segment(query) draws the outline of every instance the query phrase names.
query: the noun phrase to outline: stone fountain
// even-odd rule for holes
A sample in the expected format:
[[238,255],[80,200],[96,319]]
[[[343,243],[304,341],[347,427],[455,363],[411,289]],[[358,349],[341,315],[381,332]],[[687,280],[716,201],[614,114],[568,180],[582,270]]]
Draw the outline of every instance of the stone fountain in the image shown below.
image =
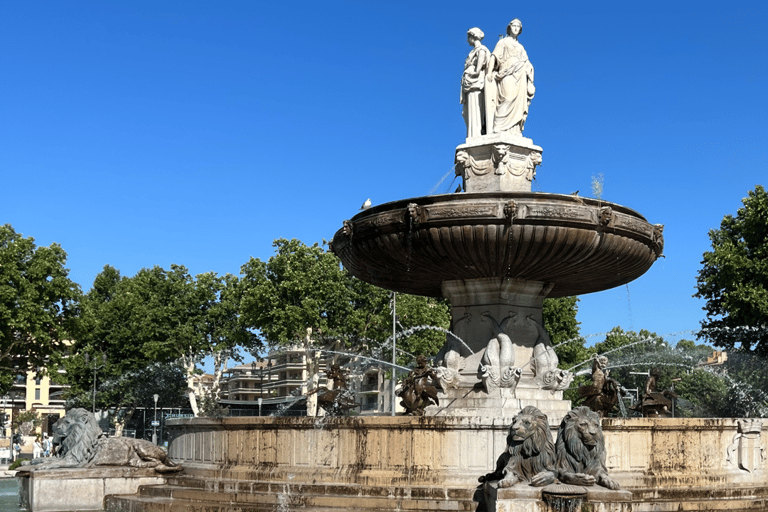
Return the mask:
[[465,64],[461,90],[468,137],[455,151],[456,172],[463,180],[463,193],[404,199],[369,208],[348,220],[333,238],[331,249],[355,277],[390,290],[449,299],[452,307],[452,333],[437,357],[441,387],[440,407],[431,407],[427,414],[458,416],[485,415],[511,417],[526,405],[535,405],[556,423],[571,407],[561,396],[574,377],[557,368],[558,361],[542,322],[542,299],[591,293],[626,284],[646,272],[663,251],[663,226],[650,224],[639,213],[614,203],[571,195],[531,193],[531,185],[544,150],[522,134],[533,92],[533,67],[517,38],[523,26],[515,19],[492,54],[480,42],[483,33],[475,27],[467,35],[473,48]]
[[[531,192],[531,185],[544,150],[522,135],[534,91],[532,66],[518,38],[523,24],[514,19],[492,53],[483,46],[479,28],[467,32],[472,49],[465,63],[461,92],[468,137],[455,150],[456,171],[463,179],[462,193],[411,198],[371,207],[349,219],[335,235],[330,247],[354,276],[387,289],[450,299],[452,307],[452,332],[438,356],[434,374],[442,388],[424,416],[370,417],[331,417],[318,424],[314,418],[272,418],[174,419],[167,423],[173,436],[168,454],[185,468],[184,474],[169,476],[167,485],[142,487],[140,494],[105,498],[106,511],[244,510],[476,510],[483,494],[491,495],[495,511],[539,512],[585,506],[594,511],[644,512],[674,510],[767,510],[768,498],[765,447],[761,420],[644,418],[602,420],[606,458],[594,481],[625,490],[620,500],[595,486],[571,494],[561,486],[548,493],[520,482],[509,488],[478,487],[478,482],[516,442],[509,426],[517,415],[545,413],[543,432],[560,424],[561,419],[587,414],[583,409],[574,416],[561,393],[574,377],[557,368],[557,358],[542,323],[542,299],[594,292],[628,283],[648,270],[663,250],[662,229],[631,209],[601,200],[569,195]],[[584,485],[584,475],[557,472],[561,483]],[[533,478],[539,483],[550,482],[555,475],[545,471]],[[419,379],[429,373],[423,364]]]

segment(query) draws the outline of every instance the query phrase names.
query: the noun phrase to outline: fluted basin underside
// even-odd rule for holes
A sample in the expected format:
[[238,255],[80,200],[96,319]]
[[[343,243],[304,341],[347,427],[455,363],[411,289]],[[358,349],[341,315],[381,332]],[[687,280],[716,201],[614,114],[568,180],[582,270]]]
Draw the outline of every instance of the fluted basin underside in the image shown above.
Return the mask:
[[663,251],[662,226],[650,224],[637,212],[616,204],[568,195],[521,192],[497,193],[455,194],[419,197],[383,204],[360,213],[345,223],[333,238],[332,249],[348,271],[358,278],[384,288],[407,293],[438,297],[442,295],[442,281],[499,277],[541,282],[553,285],[548,297],[561,297],[601,291],[630,282],[645,273]]

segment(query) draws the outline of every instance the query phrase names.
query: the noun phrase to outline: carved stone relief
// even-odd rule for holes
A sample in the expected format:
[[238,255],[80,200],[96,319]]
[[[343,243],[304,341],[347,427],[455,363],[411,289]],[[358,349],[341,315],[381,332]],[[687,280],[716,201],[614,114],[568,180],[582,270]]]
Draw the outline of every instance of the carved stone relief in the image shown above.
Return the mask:
[[482,176],[487,174],[494,169],[492,161],[481,159],[477,160],[465,150],[461,150],[456,152],[455,161],[455,172],[457,176],[463,176],[467,179],[473,176]]
[[562,390],[567,388],[573,380],[574,376],[571,372],[557,368],[559,361],[550,341],[549,337],[542,325],[535,321],[531,315],[525,319],[537,329],[538,335],[533,351],[533,355],[531,361],[531,368],[538,383],[542,389],[549,390],[553,392]]
[[740,469],[750,472],[756,471],[766,461],[766,450],[762,446],[761,437],[762,421],[757,419],[744,419],[738,421],[738,434],[734,437],[733,442],[727,449],[727,462],[733,465],[737,465]]

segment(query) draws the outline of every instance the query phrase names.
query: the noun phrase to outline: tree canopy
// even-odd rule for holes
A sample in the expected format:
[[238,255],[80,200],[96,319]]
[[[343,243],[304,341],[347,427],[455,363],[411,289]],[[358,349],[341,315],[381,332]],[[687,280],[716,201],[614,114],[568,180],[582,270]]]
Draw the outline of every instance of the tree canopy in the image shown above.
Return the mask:
[[697,280],[697,293],[693,296],[707,300],[705,306],[706,318],[702,323],[701,335],[716,346],[728,349],[737,348],[763,356],[768,355],[768,192],[759,185],[742,200],[743,207],[738,210],[736,216],[727,215],[723,218],[720,228],[709,231],[712,250],[704,253],[702,264]]
[[[266,262],[252,257],[242,268],[242,293],[241,310],[244,323],[258,331],[265,343],[271,346],[299,343],[307,337],[308,330],[320,346],[335,346],[362,352],[366,355],[375,354],[392,332],[392,293],[355,278],[342,268],[337,256],[325,251],[318,243],[308,246],[297,240],[277,239],[273,244],[277,252]],[[450,320],[447,302],[436,299],[397,293],[397,308],[398,332],[423,325],[448,328]],[[406,337],[398,338],[398,348],[413,354],[434,355],[444,343],[445,334],[427,331],[415,332]]]
[[589,350],[584,347],[585,340],[580,336],[579,323],[576,319],[579,297],[563,297],[561,298],[545,299],[543,303],[542,314],[545,328],[558,356],[560,368],[567,369],[583,361],[587,360],[590,356]]
[[50,356],[61,350],[64,340],[70,337],[78,311],[80,287],[68,278],[68,269],[64,267],[67,255],[60,245],[54,243],[47,247],[37,247],[31,237],[25,238],[7,224],[0,227],[0,393],[7,391],[12,384],[13,374],[42,368],[48,364]]
[[[126,374],[135,374],[154,363],[168,364],[180,363],[185,370],[191,407],[195,410],[196,400],[193,383],[197,370],[196,365],[208,355],[233,357],[236,345],[249,347],[254,341],[254,336],[240,323],[238,313],[240,298],[239,280],[231,275],[220,277],[212,273],[201,274],[193,279],[184,266],[172,265],[170,271],[157,267],[141,270],[131,278],[121,277],[119,271],[107,265],[96,278],[93,287],[83,299],[80,335],[75,343],[73,356],[66,360],[67,377],[72,386],[72,395],[87,391],[94,365],[104,358],[104,364],[98,369],[103,381],[123,382],[119,378]],[[112,407],[131,406],[133,396],[144,396],[140,393],[111,393]],[[125,389],[131,382],[124,382],[113,389]]]

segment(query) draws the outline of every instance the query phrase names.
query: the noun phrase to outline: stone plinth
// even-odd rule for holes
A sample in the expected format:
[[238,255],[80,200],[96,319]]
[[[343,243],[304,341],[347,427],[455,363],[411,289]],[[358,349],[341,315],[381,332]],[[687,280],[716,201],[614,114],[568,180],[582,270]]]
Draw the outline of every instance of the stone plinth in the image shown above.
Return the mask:
[[427,416],[454,417],[481,417],[492,418],[511,424],[513,418],[526,406],[531,405],[536,407],[547,415],[548,421],[553,430],[557,428],[562,418],[571,408],[571,401],[562,399],[562,391],[552,392],[534,388],[517,388],[514,392],[509,388],[495,388],[488,393],[478,385],[471,387],[462,387],[458,389],[449,389],[438,392],[439,406],[431,405],[426,408]]
[[490,135],[470,138],[456,149],[456,175],[463,177],[465,192],[530,192],[536,168],[542,161],[542,148],[532,143],[531,139],[509,133],[497,133]]
[[[486,512],[550,512],[554,510],[588,510],[592,512],[632,512],[632,493],[625,490],[619,490],[613,491],[597,485],[585,487],[567,486],[560,484],[551,485],[543,488],[539,488],[524,484],[517,484],[511,488],[498,489],[495,481],[484,484],[484,494],[486,501]],[[544,495],[549,492],[550,496],[559,491],[559,487],[567,487],[574,497],[574,501],[579,500],[582,505],[577,508],[554,508],[548,505]],[[568,493],[559,493],[563,496]]]
[[105,496],[116,494],[135,494],[142,485],[160,485],[165,483],[166,479],[150,469],[136,469],[117,467],[100,467],[87,469],[59,469],[51,470],[19,471],[16,476],[19,483],[19,490],[22,506],[31,512],[49,512],[103,510]]

